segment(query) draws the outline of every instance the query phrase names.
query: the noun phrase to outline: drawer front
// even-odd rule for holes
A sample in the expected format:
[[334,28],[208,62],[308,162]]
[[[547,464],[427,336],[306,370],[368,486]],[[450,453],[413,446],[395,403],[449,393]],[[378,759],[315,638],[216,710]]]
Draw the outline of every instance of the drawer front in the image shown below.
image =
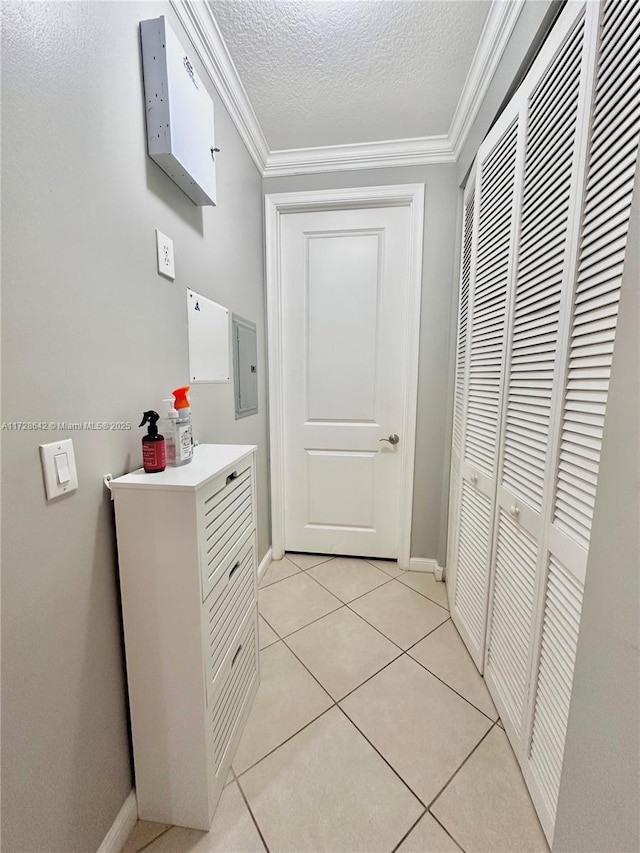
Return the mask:
[[203,600],[209,595],[217,578],[216,572],[224,564],[229,562],[230,553],[238,543],[253,526],[254,520],[253,487],[251,462],[245,460],[241,465],[214,481],[199,501],[200,554]]
[[210,748],[212,752],[213,773],[217,774],[226,756],[242,717],[242,712],[247,696],[252,689],[258,676],[258,644],[256,607],[246,615],[240,634],[230,650],[229,659],[225,661],[224,675],[216,698],[210,709],[210,719],[211,727]]
[[255,575],[255,534],[251,533],[232,553],[233,559],[229,568],[225,563],[223,572],[216,572],[216,580],[211,593],[205,602],[207,681],[207,690],[208,702],[221,666],[248,610],[256,602]]

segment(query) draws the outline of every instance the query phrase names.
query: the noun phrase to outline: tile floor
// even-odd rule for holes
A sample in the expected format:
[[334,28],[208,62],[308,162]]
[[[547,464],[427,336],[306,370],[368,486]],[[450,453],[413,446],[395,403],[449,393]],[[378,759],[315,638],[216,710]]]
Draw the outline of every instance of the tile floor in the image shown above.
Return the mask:
[[261,685],[209,833],[139,821],[123,853],[244,853],[250,851],[329,853],[451,853],[462,850],[471,853],[546,853],[548,849],[517,764],[488,693],[449,617],[445,586],[428,573],[402,573],[393,562],[289,553],[283,560],[271,564],[261,580],[259,594],[261,665]]

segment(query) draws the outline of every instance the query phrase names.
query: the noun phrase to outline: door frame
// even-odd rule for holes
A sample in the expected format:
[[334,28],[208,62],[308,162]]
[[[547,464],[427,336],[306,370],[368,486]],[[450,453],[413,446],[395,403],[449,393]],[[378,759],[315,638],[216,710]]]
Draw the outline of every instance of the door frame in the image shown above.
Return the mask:
[[272,542],[273,559],[278,560],[284,555],[285,528],[284,523],[284,445],[283,354],[281,256],[281,217],[288,214],[369,207],[410,207],[410,230],[408,298],[404,327],[405,355],[408,368],[404,380],[404,405],[400,433],[407,438],[401,474],[400,538],[398,562],[400,568],[408,570],[410,559],[416,432],[419,348],[425,189],[424,184],[401,184],[397,185],[270,194],[265,195],[266,308],[267,312],[268,397]]

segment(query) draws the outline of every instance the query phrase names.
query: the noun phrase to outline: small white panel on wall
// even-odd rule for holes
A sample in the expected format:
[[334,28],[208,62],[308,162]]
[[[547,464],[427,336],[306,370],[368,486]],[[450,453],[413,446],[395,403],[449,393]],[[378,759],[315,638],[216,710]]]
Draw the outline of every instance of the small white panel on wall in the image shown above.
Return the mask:
[[195,204],[200,206],[216,204],[216,181],[214,157],[215,143],[213,102],[178,38],[163,16],[140,22],[143,68],[148,154],[172,179]]
[[187,289],[187,304],[190,383],[228,383],[230,379],[229,336],[229,310],[207,298]]

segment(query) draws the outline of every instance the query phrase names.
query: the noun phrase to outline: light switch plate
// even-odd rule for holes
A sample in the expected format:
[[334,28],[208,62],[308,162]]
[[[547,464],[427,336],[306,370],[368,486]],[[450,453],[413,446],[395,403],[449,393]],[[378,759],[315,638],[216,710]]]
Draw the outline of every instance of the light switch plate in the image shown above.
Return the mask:
[[51,500],[62,495],[75,491],[78,487],[78,483],[73,444],[71,438],[39,446],[44,478],[47,500]]
[[161,232],[156,229],[157,257],[158,272],[163,275],[173,280],[175,279],[175,265],[173,241]]

